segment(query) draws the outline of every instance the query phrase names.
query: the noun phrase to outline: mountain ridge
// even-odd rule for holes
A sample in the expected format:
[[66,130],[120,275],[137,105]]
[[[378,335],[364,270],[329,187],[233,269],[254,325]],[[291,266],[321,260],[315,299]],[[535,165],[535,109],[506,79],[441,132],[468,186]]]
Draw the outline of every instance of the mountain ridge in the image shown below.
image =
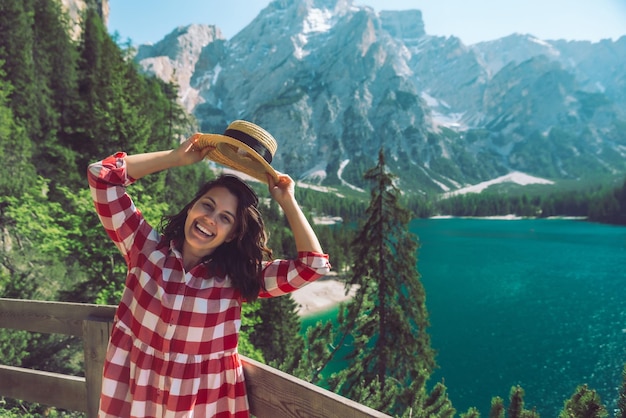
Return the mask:
[[278,0],[269,4],[251,23],[229,40],[222,38],[218,27],[207,25],[190,25],[184,34],[177,28],[165,38],[182,39],[193,30],[202,33],[187,48],[162,50],[140,45],[136,59],[143,71],[181,86],[179,99],[197,119],[202,132],[220,132],[234,119],[245,118],[267,128],[278,140],[279,146],[274,165],[298,178],[326,185],[347,183],[364,189],[363,172],[372,165],[379,148],[384,147],[390,167],[399,177],[399,185],[409,193],[441,193],[486,181],[517,171],[552,180],[582,178],[590,174],[613,176],[625,173],[626,139],[620,128],[624,126],[626,97],[626,38],[595,43],[580,41],[544,41],[529,35],[514,34],[498,40],[466,46],[459,38],[427,35],[420,11],[376,11],[366,6],[355,6],[350,0]]

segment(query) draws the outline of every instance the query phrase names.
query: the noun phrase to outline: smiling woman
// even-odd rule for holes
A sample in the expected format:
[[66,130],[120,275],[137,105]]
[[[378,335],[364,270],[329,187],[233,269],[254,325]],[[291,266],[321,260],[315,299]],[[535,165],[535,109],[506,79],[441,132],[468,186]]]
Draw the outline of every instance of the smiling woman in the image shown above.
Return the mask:
[[88,177],[97,212],[104,227],[126,260],[128,269],[124,292],[118,308],[105,363],[100,408],[101,417],[161,416],[181,413],[217,417],[249,417],[249,410],[242,366],[238,352],[242,303],[261,297],[279,296],[302,287],[329,273],[330,265],[312,228],[295,200],[295,183],[289,176],[277,173],[277,179],[267,177],[270,194],[283,211],[291,227],[298,256],[291,260],[272,259],[263,220],[257,208],[259,201],[254,191],[236,176],[224,175],[204,185],[190,202],[176,214],[163,218],[161,234],[148,224],[127,193],[127,187],[140,178],[159,171],[202,161],[211,149],[196,148],[197,133],[172,150],[132,155],[118,153],[89,166]]

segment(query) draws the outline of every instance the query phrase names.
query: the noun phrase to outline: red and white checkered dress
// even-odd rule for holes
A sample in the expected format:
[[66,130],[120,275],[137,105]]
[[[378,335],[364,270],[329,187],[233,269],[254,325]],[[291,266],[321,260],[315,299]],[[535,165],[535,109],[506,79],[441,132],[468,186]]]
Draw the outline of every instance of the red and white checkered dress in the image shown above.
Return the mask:
[[[248,417],[249,413],[242,365],[237,352],[238,336],[241,320],[242,296],[232,286],[229,277],[220,277],[209,265],[201,264],[185,273],[180,252],[167,242],[147,223],[126,192],[126,186],[134,182],[127,174],[122,152],[90,166],[88,172],[89,183],[97,212],[106,231],[122,253],[128,265],[126,286],[118,308],[105,363],[99,417]],[[327,254],[299,253],[297,260],[276,260],[266,264],[263,273],[266,290],[260,297],[278,296],[293,291],[326,274],[330,270]]]

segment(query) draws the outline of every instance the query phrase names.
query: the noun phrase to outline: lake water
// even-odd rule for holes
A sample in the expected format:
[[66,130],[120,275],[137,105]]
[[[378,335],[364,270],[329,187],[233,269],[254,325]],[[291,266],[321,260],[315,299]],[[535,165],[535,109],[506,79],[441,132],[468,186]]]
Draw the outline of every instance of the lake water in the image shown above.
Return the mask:
[[[444,377],[449,396],[459,415],[471,406],[476,406],[484,417],[488,415],[492,396],[503,397],[507,407],[510,388],[518,384],[524,387],[526,408],[535,406],[542,417],[556,417],[577,386],[584,383],[599,393],[611,416],[617,400],[623,366],[626,361],[626,228],[571,220],[499,220],[454,218],[414,220],[410,230],[418,235],[421,245],[418,255],[418,267],[425,288],[431,323],[429,330],[439,366],[429,383],[433,384]],[[302,319],[304,328],[321,318],[335,318],[334,310],[317,316]],[[341,361],[333,366],[341,368]]]

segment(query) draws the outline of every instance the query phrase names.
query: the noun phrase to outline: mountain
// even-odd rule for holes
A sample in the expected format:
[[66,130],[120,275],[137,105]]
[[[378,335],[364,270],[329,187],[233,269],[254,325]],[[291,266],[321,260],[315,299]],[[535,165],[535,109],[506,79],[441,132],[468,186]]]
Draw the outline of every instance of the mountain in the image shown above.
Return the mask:
[[83,13],[86,9],[92,9],[96,10],[105,25],[107,25],[109,13],[109,0],[58,0],[68,16],[70,24],[69,28],[71,37],[76,40],[80,37],[81,27],[81,20]]
[[248,119],[268,129],[280,143],[273,165],[297,178],[326,185],[343,184],[357,189],[366,187],[361,175],[374,165],[378,150],[383,147],[391,170],[399,176],[399,185],[406,193],[436,193],[449,192],[517,172],[553,180],[623,175],[626,169],[626,36],[616,41],[605,40],[597,43],[540,40],[530,35],[515,34],[495,41],[466,46],[456,37],[428,36],[420,10],[377,12],[368,7],[354,5],[351,0],[276,0],[269,4],[247,27],[227,41],[217,27],[206,25],[179,27],[156,44],[139,46],[135,59],[143,71],[180,86],[180,99],[188,111],[194,114],[202,132],[222,132],[233,119]]

